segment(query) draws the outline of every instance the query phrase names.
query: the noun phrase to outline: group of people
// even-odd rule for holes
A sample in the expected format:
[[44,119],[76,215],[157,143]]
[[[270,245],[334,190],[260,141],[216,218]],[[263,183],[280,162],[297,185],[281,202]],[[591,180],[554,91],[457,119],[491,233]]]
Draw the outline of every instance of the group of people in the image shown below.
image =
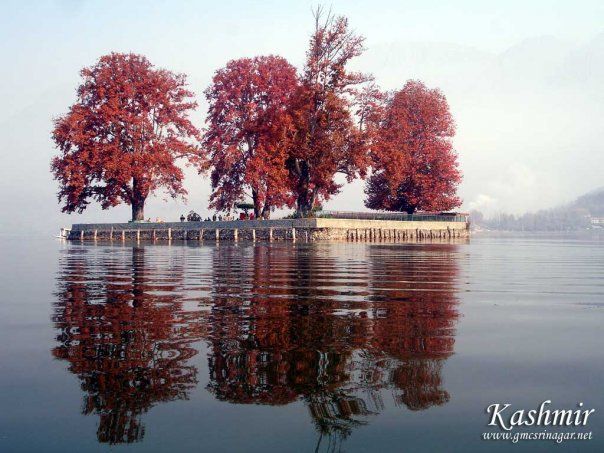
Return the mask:
[[[228,214],[224,216],[214,214],[210,219],[209,215],[206,219],[202,219],[195,211],[190,211],[186,218],[183,213],[180,217],[181,222],[187,221],[191,222],[208,221],[231,221],[236,220],[234,216]],[[254,213],[240,212],[238,220],[256,220]]]

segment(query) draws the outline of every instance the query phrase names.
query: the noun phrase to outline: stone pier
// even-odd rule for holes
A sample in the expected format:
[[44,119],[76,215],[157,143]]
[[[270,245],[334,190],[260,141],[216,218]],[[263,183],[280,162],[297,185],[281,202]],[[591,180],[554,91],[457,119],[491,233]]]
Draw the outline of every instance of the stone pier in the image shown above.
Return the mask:
[[111,241],[115,240],[130,241],[294,241],[301,242],[324,241],[377,242],[402,242],[423,240],[461,238],[469,236],[469,222],[447,219],[430,221],[368,220],[329,218],[250,220],[190,222],[151,223],[73,224],[68,240],[89,241]]

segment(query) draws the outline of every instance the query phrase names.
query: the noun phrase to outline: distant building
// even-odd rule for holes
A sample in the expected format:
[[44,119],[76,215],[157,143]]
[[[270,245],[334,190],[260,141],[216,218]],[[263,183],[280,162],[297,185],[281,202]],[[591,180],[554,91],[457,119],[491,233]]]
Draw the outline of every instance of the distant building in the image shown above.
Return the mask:
[[604,217],[591,217],[590,221],[593,228],[604,228]]

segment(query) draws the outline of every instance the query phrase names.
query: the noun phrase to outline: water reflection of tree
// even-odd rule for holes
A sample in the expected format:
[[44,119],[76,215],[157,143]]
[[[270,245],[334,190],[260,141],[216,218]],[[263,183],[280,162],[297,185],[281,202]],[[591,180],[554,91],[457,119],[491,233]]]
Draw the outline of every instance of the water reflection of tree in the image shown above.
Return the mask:
[[144,426],[141,421],[141,416],[157,403],[187,398],[188,393],[197,383],[197,369],[186,362],[198,352],[190,344],[203,336],[199,312],[185,311],[171,282],[157,288],[157,275],[182,275],[182,270],[150,266],[145,261],[145,248],[132,248],[130,259],[122,254],[104,254],[97,249],[68,249],[62,261],[53,319],[60,332],[57,337],[59,344],[53,351],[55,357],[69,361],[69,370],[79,377],[84,393],[83,414],[99,414],[98,441],[112,444],[139,441],[144,437]]
[[[456,311],[455,281],[457,270],[454,245],[436,245],[414,250],[393,246],[370,246],[367,262],[359,271],[321,246],[310,245],[297,247],[279,246],[244,249],[222,247],[215,250],[213,266],[214,277],[208,340],[211,344],[209,389],[219,399],[236,403],[286,404],[301,398],[305,403],[320,435],[317,447],[337,450],[341,442],[354,428],[367,422],[368,417],[384,409],[382,390],[391,390],[395,402],[414,411],[447,403],[450,395],[442,387],[442,365],[453,352]],[[322,444],[324,435],[329,439]]]
[[374,317],[373,328],[372,349],[395,359],[398,363],[390,372],[389,380],[396,390],[396,401],[415,411],[448,402],[449,394],[442,387],[441,371],[444,362],[454,351],[454,329],[457,317],[455,287],[457,272],[455,249],[448,245],[434,244],[420,247],[408,246],[402,250],[391,247],[374,247],[370,256],[372,275],[383,276],[372,280],[371,285],[372,312]]
[[220,400],[243,404],[283,405],[302,400],[318,432],[317,449],[336,451],[355,428],[364,424],[392,403],[415,411],[444,404],[450,399],[441,379],[445,360],[453,353],[456,310],[457,251],[454,245],[411,246],[391,245],[351,245],[343,250],[327,244],[275,244],[252,247],[222,246],[212,249],[212,269],[201,269],[212,274],[212,282],[203,288],[207,312],[187,309],[183,300],[189,291],[184,282],[187,268],[164,249],[126,248],[68,248],[62,260],[53,320],[59,332],[53,355],[68,362],[70,371],[79,377],[84,395],[83,413],[99,415],[98,440],[106,443],[134,442],[144,437],[143,414],[157,403],[186,398],[197,382],[197,371],[188,361],[196,352],[193,343],[203,338],[209,342],[209,390]]

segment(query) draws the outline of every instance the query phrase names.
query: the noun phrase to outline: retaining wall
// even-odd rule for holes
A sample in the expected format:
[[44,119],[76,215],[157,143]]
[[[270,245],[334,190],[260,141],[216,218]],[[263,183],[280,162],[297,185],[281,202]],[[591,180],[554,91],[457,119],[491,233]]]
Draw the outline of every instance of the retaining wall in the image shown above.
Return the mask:
[[73,224],[68,240],[120,240],[155,241],[178,240],[217,241],[265,241],[292,240],[315,241],[320,240],[365,241],[369,242],[459,238],[469,236],[469,223],[454,221],[403,221],[314,218],[315,219],[292,219],[201,222],[137,223],[87,224]]

